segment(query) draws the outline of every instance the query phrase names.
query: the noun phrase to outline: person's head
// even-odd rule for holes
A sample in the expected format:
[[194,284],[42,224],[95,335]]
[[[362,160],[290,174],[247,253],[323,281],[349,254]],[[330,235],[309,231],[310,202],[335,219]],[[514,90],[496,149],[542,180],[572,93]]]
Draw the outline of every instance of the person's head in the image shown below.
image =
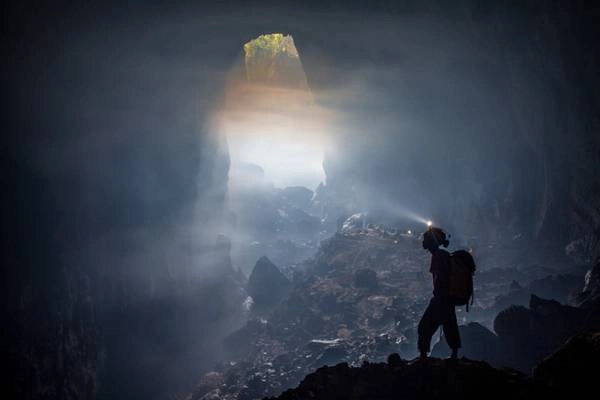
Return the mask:
[[436,250],[441,246],[448,247],[449,243],[445,232],[440,228],[431,226],[423,235],[423,240],[422,244],[423,248],[432,252]]

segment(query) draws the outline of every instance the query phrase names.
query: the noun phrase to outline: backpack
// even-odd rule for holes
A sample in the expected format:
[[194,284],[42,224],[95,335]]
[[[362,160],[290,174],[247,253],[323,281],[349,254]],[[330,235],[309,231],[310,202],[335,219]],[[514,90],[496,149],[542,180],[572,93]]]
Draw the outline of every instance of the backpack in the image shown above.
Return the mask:
[[452,253],[450,257],[449,295],[454,301],[455,306],[459,306],[466,305],[466,310],[468,313],[469,305],[469,300],[473,305],[473,278],[476,268],[474,260],[471,254],[465,250],[459,250]]

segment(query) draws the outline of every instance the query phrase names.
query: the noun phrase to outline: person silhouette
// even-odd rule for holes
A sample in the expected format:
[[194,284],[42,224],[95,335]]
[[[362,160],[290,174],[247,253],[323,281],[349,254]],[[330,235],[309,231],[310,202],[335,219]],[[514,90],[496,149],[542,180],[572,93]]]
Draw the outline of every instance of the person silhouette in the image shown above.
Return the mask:
[[444,336],[449,346],[452,350],[451,358],[456,360],[461,343],[455,311],[455,303],[449,295],[450,275],[450,253],[439,246],[448,247],[449,242],[444,231],[437,227],[430,226],[423,236],[422,247],[431,253],[430,271],[433,281],[433,296],[418,325],[418,349],[422,360],[427,358],[430,348],[432,337],[441,324],[443,328]]

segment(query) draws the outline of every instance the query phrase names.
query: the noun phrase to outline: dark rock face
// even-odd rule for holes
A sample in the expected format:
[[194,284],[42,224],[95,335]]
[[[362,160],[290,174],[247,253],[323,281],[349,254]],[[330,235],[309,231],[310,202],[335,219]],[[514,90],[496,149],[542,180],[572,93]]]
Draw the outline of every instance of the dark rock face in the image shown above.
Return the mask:
[[89,276],[82,267],[68,263],[62,253],[62,240],[69,238],[76,245],[81,241],[67,233],[69,225],[63,219],[65,211],[60,202],[56,200],[53,188],[37,173],[27,166],[9,156],[1,160],[2,183],[15,190],[8,190],[2,200],[1,216],[3,221],[0,236],[5,247],[2,253],[2,267],[0,271],[0,314],[4,320],[0,335],[0,366],[3,371],[1,382],[7,398],[22,399],[95,399],[98,387],[97,373],[99,366],[99,329]]
[[270,308],[276,305],[286,296],[290,289],[291,283],[282,273],[267,257],[263,256],[257,262],[249,278],[246,290],[253,299],[256,309],[263,310]]
[[[11,43],[7,61],[14,68],[7,81],[9,132],[17,139],[5,146],[10,156],[0,158],[2,183],[7,189],[2,200],[2,314],[8,323],[2,334],[2,363],[7,362],[7,397],[91,398],[96,390],[99,348],[109,356],[103,365],[115,380],[103,379],[123,398],[155,396],[166,376],[165,365],[177,365],[170,378],[187,372],[177,354],[186,358],[198,343],[207,344],[207,328],[219,323],[224,313],[235,310],[240,288],[228,272],[207,281],[190,275],[193,247],[178,243],[172,251],[153,251],[151,260],[140,257],[131,264],[131,252],[142,256],[154,246],[121,240],[121,234],[157,231],[191,217],[185,211],[197,197],[207,205],[198,219],[207,225],[226,193],[228,159],[210,137],[198,143],[198,112],[184,113],[205,92],[207,104],[220,87],[218,71],[203,80],[194,64],[181,69],[169,62],[172,49],[182,49],[193,60],[199,54],[215,54],[215,65],[225,66],[243,34],[225,32],[223,41],[198,41],[207,31],[175,31],[173,36],[189,38],[174,48],[161,28],[152,33],[126,23],[120,27],[101,17],[97,26],[84,26],[90,37],[59,18],[46,18],[47,9],[36,14],[17,8],[16,17],[27,15],[27,21],[8,33]],[[456,90],[458,86],[431,84],[432,91],[415,90],[423,118],[441,122],[427,127],[447,138],[433,158],[451,162],[437,164],[430,181],[451,184],[431,185],[424,196],[413,171],[429,171],[429,159],[409,163],[388,140],[374,140],[387,148],[348,149],[348,164],[328,165],[328,190],[319,190],[325,216],[337,222],[335,211],[347,216],[361,208],[349,176],[356,172],[362,181],[377,183],[387,198],[401,198],[405,189],[414,194],[411,207],[423,198],[442,199],[439,209],[448,210],[447,193],[464,193],[466,198],[456,198],[460,208],[474,211],[459,219],[489,238],[511,237],[522,230],[526,238],[549,238],[560,245],[574,238],[581,245],[582,261],[599,252],[598,123],[597,67],[596,14],[574,15],[579,3],[539,2],[520,13],[466,7],[456,26],[474,27],[472,59],[457,55],[483,78],[478,83],[486,85],[488,76],[501,76],[492,90],[500,96],[487,110],[478,110],[480,90]],[[422,310],[421,298],[430,292],[422,272],[423,260],[393,246],[393,239],[370,242],[372,231],[363,232],[364,241],[349,237],[329,242],[316,260],[316,278],[302,283],[272,320],[256,324],[258,356],[223,380],[237,391],[248,381],[248,397],[297,383],[289,364],[298,363],[301,375],[324,352],[356,361],[362,356],[377,357],[399,342],[413,349],[411,326]],[[566,336],[562,328],[555,338],[551,321],[572,322],[559,308],[549,304],[536,312],[520,309],[503,315],[498,324],[499,335],[525,347],[549,332],[552,340]],[[349,290],[356,268],[372,268],[386,279],[377,296]],[[352,352],[346,355],[336,350],[311,350],[303,347],[315,337],[324,338],[350,338]],[[303,210],[291,219],[275,217],[265,230],[276,230],[282,220],[303,231],[315,232],[314,219]],[[446,157],[466,143],[472,144],[479,168],[462,168],[460,159]],[[383,41],[367,58],[382,61],[394,48]],[[325,54],[339,44],[316,30],[312,42],[323,42]],[[449,110],[447,100],[454,92],[467,99]],[[98,239],[117,232],[112,246],[97,247]],[[394,178],[407,184],[392,185],[381,171],[398,171]],[[462,135],[463,125],[445,125],[462,117],[472,130]],[[521,336],[519,323],[532,323],[534,328]],[[95,261],[107,248],[114,257]],[[495,141],[477,140],[488,130]],[[283,372],[282,385],[268,386]],[[197,88],[197,81],[215,82],[212,86]],[[85,254],[73,261],[68,257],[81,249]],[[474,124],[474,115],[493,124]],[[419,144],[405,149],[422,154]],[[454,187],[455,181],[469,182],[468,187]],[[212,246],[214,235],[201,245]],[[450,82],[454,76],[435,74]],[[469,196],[482,191],[481,200]],[[389,76],[382,84],[392,87]]]
[[479,399],[483,397],[492,399],[525,398],[530,390],[529,385],[522,375],[514,371],[494,369],[484,362],[479,362],[462,359],[455,364],[446,360],[431,359],[425,364],[414,362],[407,362],[391,357],[391,363],[365,363],[359,368],[350,368],[346,362],[332,367],[323,367],[306,377],[297,388],[286,391],[279,396],[270,399],[286,400],[325,399],[333,400],[340,399],[379,399],[384,400],[401,399]]
[[[483,326],[477,323],[470,323],[466,325],[459,326],[459,330],[462,344],[460,351],[460,355],[473,360],[479,360],[487,362],[496,367],[502,366],[502,350],[499,346],[499,341],[497,336],[492,332]],[[441,340],[433,347],[431,355],[434,357],[447,357],[450,353],[450,349],[445,340]]]
[[581,307],[595,307],[600,306],[600,257],[596,262],[592,269],[590,269],[586,275],[585,280],[585,284],[583,290],[579,296],[578,295],[577,301]]
[[119,390],[135,397],[143,393],[159,397],[166,396],[181,385],[192,385],[200,372],[217,361],[216,356],[221,353],[222,336],[236,327],[242,318],[242,302],[246,296],[244,290],[245,278],[234,270],[229,262],[228,243],[222,236],[215,245],[205,249],[205,253],[211,264],[206,271],[195,274],[165,276],[161,285],[156,285],[156,293],[146,292],[125,281],[111,300],[105,298],[98,306],[104,331],[103,340],[105,356],[103,367],[100,371],[100,379],[108,384],[100,387],[99,395],[108,398],[118,397]]
[[533,295],[530,300],[529,308],[518,306],[512,306],[498,314],[494,322],[494,329],[499,339],[499,344],[502,349],[502,362],[506,365],[510,365],[523,371],[528,371],[546,356],[559,347],[571,336],[585,328],[585,323],[588,312],[578,308],[564,305],[552,300],[545,300]]
[[[375,132],[366,113],[357,118],[358,123],[335,145],[342,156],[325,159],[327,178],[326,192],[353,212],[365,209],[364,204],[386,211],[385,203],[378,208],[373,193],[380,194],[382,198],[400,198],[408,209],[426,209],[455,225],[459,232],[477,232],[477,236],[487,242],[523,237],[531,247],[544,242],[550,243],[559,251],[574,240],[580,243],[587,263],[600,253],[598,230],[600,226],[600,184],[595,173],[600,167],[597,155],[600,151],[598,121],[593,110],[598,110],[599,98],[593,87],[598,87],[598,78],[589,66],[599,64],[598,54],[592,51],[599,27],[594,21],[595,9],[574,5],[564,8],[555,4],[530,2],[518,10],[508,3],[502,5],[475,7],[471,2],[457,19],[473,27],[473,35],[448,42],[449,47],[461,42],[460,48],[444,48],[481,75],[466,79],[454,69],[444,70],[444,81],[453,81],[459,87],[484,87],[493,81],[495,101],[483,101],[479,91],[461,92],[460,98],[446,85],[432,85],[432,91],[424,95],[418,85],[413,92],[400,83],[405,79],[430,81],[430,76],[423,76],[423,65],[407,60],[403,66],[407,74],[369,82],[381,93],[396,83],[421,106],[415,111],[406,103],[406,111],[416,120],[419,127],[412,136],[400,138],[390,131]],[[407,155],[429,147],[430,142],[440,144],[426,156],[414,158]],[[386,97],[378,96],[381,104],[355,105],[354,111],[360,115],[362,109],[387,105]],[[465,163],[445,154],[465,154],[465,150],[472,154],[473,163]],[[373,58],[388,59],[389,46],[373,49]],[[433,171],[424,186],[416,175],[419,171]],[[361,140],[366,131],[383,138],[380,142]],[[454,207],[448,207],[448,193],[452,193]],[[390,116],[389,122],[393,127],[398,121]],[[474,108],[482,118],[473,119]],[[403,185],[393,185],[391,181],[402,181]],[[402,114],[402,105],[395,109]],[[396,139],[399,146],[390,146]]]
[[42,398],[75,400],[80,399],[92,400],[96,398],[98,386],[97,374],[99,363],[99,334],[93,304],[90,297],[89,281],[77,272],[64,269],[57,278],[56,285],[51,292],[40,290],[30,292],[28,298],[23,298],[20,309],[3,315],[9,318],[9,326],[4,329],[2,337],[2,363],[7,363],[3,379],[7,379],[5,387],[9,398],[37,399]]
[[366,362],[360,367],[349,367],[347,363],[341,363],[331,367],[323,367],[306,376],[298,386],[270,399],[286,400],[325,399],[418,399],[453,399],[457,398],[474,399],[486,398],[497,399],[528,399],[532,398],[565,399],[574,396],[589,396],[596,392],[597,376],[600,365],[600,332],[596,331],[573,336],[566,344],[536,367],[532,379],[516,371],[509,369],[495,369],[485,362],[471,360],[464,358],[454,361],[431,358],[425,361],[404,361],[396,354],[389,355],[387,363],[373,364]]
[[[494,326],[495,334],[479,324],[473,323],[459,327],[463,344],[461,354],[471,359],[484,360],[497,367],[508,366],[530,374],[532,368],[565,343],[568,338],[587,329],[597,329],[597,308],[586,309],[561,304],[557,301],[542,299],[536,296],[531,296],[529,307],[519,306],[511,306],[500,312],[494,320]],[[440,341],[433,349],[432,355],[440,357],[448,355],[450,351],[445,341]]]
[[[205,130],[199,132],[198,125],[206,122],[204,110],[197,109],[186,115],[180,104],[192,104],[199,92],[216,93],[216,88],[202,88],[186,79],[166,79],[155,67],[150,75],[130,66],[148,65],[143,35],[136,32],[135,56],[128,44],[118,48],[107,44],[134,32],[117,22],[109,32],[98,27],[108,20],[100,16],[83,31],[65,28],[81,15],[73,9],[58,19],[50,17],[51,9],[43,7],[33,16],[24,5],[15,10],[15,30],[9,35],[15,52],[5,60],[12,68],[9,92],[17,94],[22,101],[11,101],[10,117],[2,139],[0,179],[7,192],[2,198],[2,229],[1,313],[8,325],[1,332],[3,383],[6,398],[82,399],[167,397],[188,379],[193,382],[213,353],[231,314],[239,311],[243,288],[224,267],[221,274],[203,274],[212,267],[202,263],[213,250],[216,231],[192,237],[186,230],[195,217],[202,228],[218,218],[227,186],[228,158],[216,137]],[[182,102],[154,101],[170,97],[169,92]],[[74,60],[65,49],[87,56]],[[99,38],[102,45],[89,47],[91,38]],[[175,363],[186,367],[174,370]],[[20,21],[27,14],[28,23]]]
[[583,395],[588,396],[594,392],[600,369],[600,332],[596,331],[577,335],[568,340],[564,346],[547,358],[534,369],[533,375],[535,380],[541,383],[557,398],[569,398],[575,395]]
[[494,307],[498,312],[512,305],[518,305],[527,306],[532,295],[546,299],[553,299],[562,303],[570,303],[576,295],[581,289],[581,276],[572,274],[559,274],[557,275],[549,275],[543,278],[533,280],[523,286],[520,285],[514,280],[507,293],[501,295],[496,297]]

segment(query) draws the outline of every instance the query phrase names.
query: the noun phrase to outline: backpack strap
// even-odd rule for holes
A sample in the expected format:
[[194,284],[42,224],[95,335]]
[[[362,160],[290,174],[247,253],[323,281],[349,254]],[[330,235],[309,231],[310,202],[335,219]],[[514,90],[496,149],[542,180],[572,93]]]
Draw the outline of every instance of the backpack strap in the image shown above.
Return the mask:
[[[471,295],[471,300],[470,302],[472,307],[474,300],[474,290],[473,293]],[[469,303],[467,300],[466,308],[466,312],[470,311],[469,310]]]
[[[475,291],[473,286],[472,291],[470,298],[471,297],[470,301],[471,305],[472,306],[474,302],[474,295]],[[469,302],[467,301],[466,308],[467,313],[469,310]],[[474,275],[475,270],[475,266],[473,266],[472,275]]]

